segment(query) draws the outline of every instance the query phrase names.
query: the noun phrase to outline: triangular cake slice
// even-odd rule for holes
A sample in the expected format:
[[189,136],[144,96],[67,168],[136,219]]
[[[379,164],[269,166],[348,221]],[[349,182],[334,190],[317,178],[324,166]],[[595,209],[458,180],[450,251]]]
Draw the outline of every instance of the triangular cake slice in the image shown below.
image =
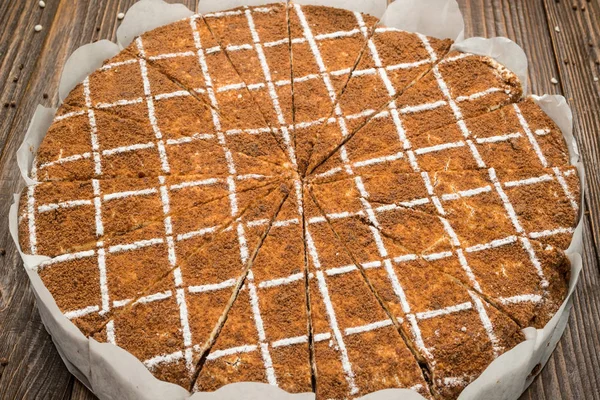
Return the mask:
[[432,396],[416,357],[416,349],[405,342],[395,323],[386,312],[348,253],[345,247],[311,198],[311,194],[305,193],[306,217],[305,235],[307,244],[310,279],[309,286],[310,307],[316,380],[316,390],[318,398],[344,398],[358,396],[380,390],[392,388],[412,389],[427,397]]
[[373,29],[378,22],[377,18],[357,12],[329,7],[310,5],[291,4],[289,12],[289,38],[291,49],[292,83],[294,102],[294,136],[300,173],[305,171],[312,147],[322,124],[331,116],[340,93],[343,91],[367,44],[367,40],[373,33]]
[[351,135],[371,117],[385,107],[390,112],[395,113],[396,104],[393,100],[418,81],[434,67],[449,51],[451,40],[441,40],[419,34],[411,33],[396,29],[379,26],[372,37],[368,40],[368,45],[342,94],[340,95],[331,118],[325,124],[321,124],[317,133],[317,150],[329,141],[344,138]]
[[[135,176],[140,173],[149,174],[182,174],[226,171],[237,164],[239,170],[253,161],[281,168],[289,163],[268,129],[265,133],[259,129],[265,122],[247,122],[257,113],[255,108],[248,109],[245,117],[235,116],[232,111],[219,112],[173,81],[161,71],[147,63],[142,66],[144,59],[129,55],[134,62],[123,65],[113,59],[107,61],[102,68],[93,73],[74,89],[59,109],[57,116],[38,152],[37,174],[44,179],[80,179],[105,176]],[[236,102],[235,111],[243,109],[242,101],[236,97]],[[223,114],[232,120],[227,124]],[[111,82],[113,86],[107,86],[105,81]]]
[[[536,166],[545,167],[560,167],[569,165],[569,154],[563,135],[556,125],[530,97],[517,103],[504,106],[494,111],[463,120],[461,124],[453,124],[416,134],[410,138],[410,147],[405,147],[405,143],[400,139],[398,129],[390,115],[375,116],[366,127],[373,125],[364,135],[360,130],[354,138],[345,144],[346,162],[342,160],[339,153],[333,156],[315,171],[315,175],[321,177],[332,177],[345,174],[347,164],[359,174],[370,174],[382,172],[439,171],[473,169],[492,167],[499,169],[528,169]],[[468,133],[468,140],[463,129]]]
[[[119,216],[107,214],[105,208],[97,221],[93,211],[89,217],[97,240],[69,253],[62,253],[41,264],[37,269],[40,277],[54,298],[61,311],[85,333],[92,332],[106,321],[114,309],[120,309],[124,304],[146,294],[151,287],[168,275],[187,258],[181,252],[199,248],[210,243],[219,232],[229,229],[235,220],[257,206],[257,201],[278,189],[270,187],[236,193],[237,209],[232,211],[232,200],[230,195],[191,208],[175,196],[159,195],[166,200],[156,210],[158,220],[127,232],[107,232],[103,235],[98,233],[99,228],[110,230],[119,227]],[[36,254],[43,250],[54,251],[50,246],[38,248]],[[150,215],[152,210],[145,210]],[[119,211],[117,206],[113,211]]]
[[[522,94],[521,86],[516,76],[491,58],[467,53],[450,52],[428,73],[400,95],[384,109],[373,114],[352,132],[347,135],[335,130],[322,135],[313,152],[308,172],[324,173],[322,164],[330,158],[333,165],[329,165],[325,170],[343,164],[352,163],[355,159],[355,152],[347,151],[352,148],[351,142],[358,142],[355,146],[369,143],[375,152],[388,146],[398,149],[398,142],[405,151],[411,149],[411,142],[415,136],[445,126],[458,124],[465,142],[471,140],[463,119],[487,113],[504,105],[518,101]],[[359,152],[356,157],[365,156]]]
[[[136,39],[125,51],[135,55],[148,67],[155,68],[167,76],[194,98],[199,100],[211,109],[216,130],[227,136],[234,134],[250,143],[260,141],[268,143],[272,152],[289,162],[285,154],[285,147],[278,145],[278,139],[270,127],[253,95],[246,86],[236,67],[208,28],[201,15],[196,15],[191,17],[145,33]],[[177,34],[177,40],[171,39]]]
[[[417,210],[442,218],[451,226],[462,245],[468,247],[516,235],[521,235],[564,250],[568,248],[577,222],[580,198],[576,167],[552,168],[531,167],[527,169],[488,169],[407,173],[383,172],[344,178],[336,177],[323,177],[312,180],[313,190],[319,197],[337,199],[343,194],[367,198],[375,214],[384,214],[395,207]],[[358,212],[359,202],[355,202],[350,211]],[[335,200],[330,205],[336,205]]]
[[226,384],[239,381],[262,382],[277,386],[291,393],[312,392],[306,289],[305,253],[304,248],[301,207],[296,191],[292,191],[275,220],[254,262],[243,287],[229,313],[225,324],[203,365],[195,389],[202,391],[213,391]]
[[296,163],[291,125],[293,121],[291,74],[291,61],[286,2],[281,2],[252,7],[242,7],[222,12],[209,13],[203,16],[203,20],[221,47],[213,51],[223,51],[239,75],[238,80],[221,87],[217,91],[237,93],[249,90],[251,95],[267,124],[279,138],[280,145],[287,153],[292,163]]
[[[208,218],[212,219],[210,225],[218,225],[224,223],[249,206],[252,202],[273,190],[279,178],[275,176],[249,176],[229,179],[225,177],[218,178],[201,175],[178,175],[161,177],[127,178],[81,181],[44,182],[25,188],[21,194],[19,212],[20,247],[27,253],[55,257],[70,253],[96,249],[98,241],[115,240],[120,236],[143,230],[138,236],[148,240],[154,233],[164,229],[165,219],[165,205],[175,234],[184,234],[208,226]],[[229,197],[233,191],[238,195],[237,210],[232,215]]]
[[[333,212],[325,215],[326,222],[330,224],[351,257],[344,263],[332,266],[324,274],[342,279],[366,279],[369,285],[399,326],[431,377],[433,393],[450,398],[456,397],[465,386],[477,377],[497,357],[523,340],[519,325],[502,312],[486,302],[481,295],[447,273],[438,264],[453,256],[452,247],[437,235],[433,217],[423,213],[407,210],[404,216],[395,218],[402,222],[405,232],[382,232],[387,220],[382,221],[382,231],[358,217],[335,217],[340,214]],[[434,232],[426,237],[415,227],[420,223]]]
[[[288,188],[282,188],[259,200],[242,215],[208,242],[200,235],[186,240],[185,245],[178,245],[176,267],[162,280],[147,289],[144,296],[128,303],[124,311],[115,314],[93,338],[101,341],[106,341],[120,346],[140,359],[157,378],[173,382],[190,390],[194,380],[197,366],[222,325],[226,315],[270,228],[271,224],[287,195]],[[250,232],[248,228],[258,221],[267,220]]]
[[[532,325],[541,326],[558,308],[566,295],[568,278],[568,262],[563,251],[550,245],[543,245],[530,237],[523,231],[516,231],[513,218],[506,218],[505,205],[492,199],[483,203],[497,208],[488,218],[483,213],[476,224],[459,225],[463,220],[411,209],[397,204],[378,205],[359,193],[365,189],[360,176],[354,180],[338,181],[329,188],[316,184],[311,190],[336,232],[353,253],[364,254],[359,262],[366,263],[392,257],[432,260],[444,259],[444,271],[487,299],[498,308],[505,310],[509,316],[523,327]],[[508,219],[506,228],[508,232],[493,229],[504,219]],[[480,211],[476,208],[464,204],[464,213]],[[398,248],[395,255],[390,248]]]

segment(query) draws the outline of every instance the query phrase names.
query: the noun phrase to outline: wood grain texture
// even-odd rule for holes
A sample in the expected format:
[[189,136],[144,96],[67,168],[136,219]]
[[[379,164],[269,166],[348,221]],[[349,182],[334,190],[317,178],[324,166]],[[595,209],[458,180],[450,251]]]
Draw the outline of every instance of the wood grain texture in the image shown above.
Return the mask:
[[[600,394],[600,271],[598,247],[600,236],[600,84],[593,79],[600,76],[600,0],[458,0],[465,17],[467,36],[507,36],[523,47],[530,62],[530,91],[536,94],[553,93],[565,95],[575,114],[575,134],[586,163],[588,187],[586,198],[584,272],[575,294],[572,315],[564,335],[547,365],[523,396],[523,400],[544,399],[599,399]],[[61,70],[68,56],[79,46],[100,39],[114,40],[118,22],[115,15],[132,5],[135,0],[46,0],[47,5],[43,10],[31,1],[0,1],[0,220],[6,221],[13,194],[23,187],[16,164],[15,154],[37,104],[51,106],[57,104],[57,90]],[[71,376],[62,362],[41,323],[27,279],[5,223],[0,228],[0,262],[0,399],[65,399],[90,400],[95,398],[85,387]],[[187,5],[193,9],[194,0],[174,0]],[[37,34],[33,28],[37,24],[43,25],[43,30]],[[559,84],[551,84],[551,77],[558,79]]]

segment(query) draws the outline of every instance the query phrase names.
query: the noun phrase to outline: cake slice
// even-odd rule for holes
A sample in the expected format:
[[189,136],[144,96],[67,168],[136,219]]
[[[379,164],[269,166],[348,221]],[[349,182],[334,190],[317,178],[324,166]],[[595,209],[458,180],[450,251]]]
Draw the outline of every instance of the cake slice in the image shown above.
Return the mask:
[[25,252],[55,257],[70,253],[96,249],[98,241],[121,240],[117,237],[136,232],[139,238],[148,239],[163,235],[156,233],[164,229],[165,212],[163,200],[168,196],[169,216],[175,234],[185,234],[194,230],[222,224],[232,217],[229,197],[233,188],[238,196],[237,213],[244,210],[257,198],[264,196],[275,188],[278,178],[265,176],[249,177],[242,179],[215,178],[198,175],[180,175],[176,176],[135,178],[118,178],[101,180],[45,182],[24,189],[20,198],[19,216],[20,243]]
[[483,114],[520,99],[522,92],[518,77],[490,58],[466,53],[450,52],[428,73],[394,99],[386,109],[376,110],[355,130],[346,135],[338,131],[333,131],[320,139],[313,152],[308,172],[318,174],[339,166],[353,162],[355,158],[354,145],[358,148],[357,157],[365,157],[364,148],[367,144],[377,152],[389,146],[395,151],[387,151],[387,155],[397,153],[400,146],[406,151],[410,150],[413,138],[429,131],[446,126],[457,124],[467,145],[471,140],[463,119]]
[[[428,221],[425,213],[420,220],[411,220],[407,217],[402,218],[403,232],[392,238],[357,217],[335,218],[336,213],[325,214],[323,224],[330,224],[349,256],[346,262],[335,265],[325,271],[325,275],[342,279],[366,280],[376,297],[380,300],[411,346],[418,354],[417,358],[425,365],[431,379],[433,394],[445,398],[456,398],[465,386],[473,380],[497,357],[524,339],[517,324],[508,316],[485,301],[481,295],[441,269],[437,260],[444,260],[452,255],[452,248],[444,249],[444,239],[439,237],[432,221]],[[425,237],[415,230],[416,222],[434,231]],[[424,248],[421,252],[412,249],[417,247]],[[419,214],[408,209],[409,214]]]
[[[220,329],[235,298],[288,192],[283,185],[280,189],[259,200],[230,225],[219,232],[208,242],[200,235],[186,239],[186,243],[177,246],[177,260],[169,274],[146,290],[145,295],[127,303],[123,311],[112,315],[110,320],[94,335],[95,339],[116,344],[139,358],[157,378],[170,381],[191,390],[196,374],[196,368]],[[265,221],[251,232],[247,229],[256,221]]]
[[[273,154],[283,158],[285,163],[290,163],[284,152],[288,149],[278,143],[278,137],[269,125],[253,95],[246,86],[236,67],[210,31],[201,15],[197,15],[143,34],[139,37],[125,50],[139,58],[141,64],[155,68],[167,76],[188,93],[210,108],[216,129],[225,135],[234,134],[246,143],[261,141],[268,144]],[[167,44],[165,38],[172,37],[175,33],[179,38]],[[195,63],[191,68],[190,63]]]
[[[370,265],[378,265],[386,259],[409,260],[434,260],[443,259],[443,270],[486,299],[497,308],[505,310],[510,317],[522,327],[533,325],[537,327],[542,326],[556,311],[566,296],[569,271],[568,262],[563,251],[548,244],[543,245],[530,237],[523,231],[517,231],[513,224],[511,232],[502,232],[500,222],[514,223],[514,219],[508,222],[504,214],[491,210],[489,217],[483,211],[475,223],[465,225],[460,217],[454,219],[445,215],[437,215],[392,204],[379,206],[359,193],[360,181],[359,176],[354,182],[348,181],[341,186],[341,181],[325,192],[322,188],[313,187],[312,191],[318,203],[335,231],[353,254],[361,254],[356,261]],[[479,212],[478,206],[467,206],[463,206],[465,214]],[[493,205],[495,201],[491,199],[482,203],[493,207],[504,208],[505,204]]]
[[221,87],[217,90],[235,94],[241,91],[249,91],[266,122],[279,139],[279,143],[288,155],[292,164],[296,164],[291,125],[293,120],[290,47],[288,31],[287,6],[286,2],[281,2],[252,7],[242,7],[222,12],[211,13],[203,15],[203,19],[220,47],[214,50],[224,52],[239,75],[238,80]]
[[339,156],[334,156],[325,162],[315,174],[319,177],[333,177],[345,174],[344,165],[349,164],[356,173],[369,174],[384,172],[435,171],[474,169],[489,167],[500,169],[530,169],[534,167],[562,167],[570,164],[568,150],[562,133],[556,125],[530,97],[515,104],[507,105],[491,112],[463,120],[464,126],[469,133],[470,140],[465,140],[465,136],[459,124],[453,124],[414,135],[410,139],[410,147],[406,148],[403,142],[399,140],[398,131],[391,117],[382,115],[371,120],[369,124],[373,124],[372,135],[357,134],[356,138],[345,144],[348,162],[344,164]]
[[418,362],[423,360],[415,347],[400,334],[397,324],[384,309],[368,283],[354,264],[353,260],[308,193],[305,196],[306,222],[305,233],[307,246],[310,278],[309,287],[310,306],[317,398],[332,398],[339,399],[359,396],[380,390],[392,388],[402,388],[414,390],[427,398],[431,397],[430,387]]
[[[266,187],[253,191],[236,193],[237,210],[232,210],[231,195],[198,206],[186,209],[184,217],[178,208],[182,206],[175,197],[164,196],[165,202],[155,211],[157,215],[151,215],[152,209],[145,210],[149,217],[158,219],[128,232],[111,231],[118,226],[119,215],[100,214],[97,221],[92,213],[90,222],[94,228],[96,240],[74,248],[72,252],[60,254],[41,264],[37,269],[41,279],[52,294],[60,310],[84,332],[88,334],[105,322],[113,309],[148,293],[149,288],[161,281],[186,259],[180,254],[184,250],[194,255],[194,249],[200,249],[209,243],[223,230],[230,229],[234,221],[257,206],[257,201],[271,193],[279,193],[279,188]],[[21,234],[23,246],[31,243],[32,238],[36,246],[31,253],[36,254],[53,251],[52,247],[39,244],[36,240],[44,231],[36,231],[35,235]],[[77,224],[64,224],[73,230]],[[80,220],[79,225],[85,226]]]
[[310,153],[322,124],[326,123],[333,111],[339,96],[345,88],[351,73],[355,69],[378,20],[372,16],[347,10],[329,7],[310,5],[291,4],[289,12],[289,39],[291,50],[292,81],[288,83],[292,86],[294,101],[294,135],[300,174],[305,172]]
[[203,365],[196,384],[196,389],[202,391],[213,391],[228,383],[245,381],[262,382],[277,386],[291,393],[312,392],[306,289],[305,253],[304,248],[301,207],[296,191],[292,191],[281,209],[256,257],[242,289],[229,313],[225,324]]
[[[444,218],[453,228],[461,243],[467,247],[515,235],[522,235],[564,250],[568,248],[577,222],[580,198],[576,167],[552,168],[531,167],[527,169],[489,169],[409,173],[379,172],[373,175],[368,174],[341,179],[341,177],[321,177],[312,181],[313,192],[321,198],[332,199],[331,207],[341,204],[339,192],[351,196],[367,198],[375,214],[383,215],[395,207],[417,210]],[[361,206],[356,200],[349,210],[358,211]],[[362,187],[357,187],[357,180]]]

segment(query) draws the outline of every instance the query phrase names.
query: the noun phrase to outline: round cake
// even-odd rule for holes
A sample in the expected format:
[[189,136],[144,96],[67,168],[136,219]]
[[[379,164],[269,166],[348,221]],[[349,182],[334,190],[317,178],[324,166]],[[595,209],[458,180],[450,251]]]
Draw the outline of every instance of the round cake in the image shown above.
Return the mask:
[[489,57],[455,51],[450,40],[388,28],[369,15],[328,7],[278,3],[194,16],[145,33],[78,85],[66,98],[37,153],[31,173],[37,183],[26,188],[21,195],[19,221],[20,245],[26,254],[50,256],[37,270],[60,309],[88,338],[115,344],[136,356],[158,379],[178,384],[191,391],[212,391],[232,382],[265,382],[293,393],[315,392],[318,399],[351,398],[390,388],[410,388],[426,398],[454,399],[498,357],[524,340],[523,327],[543,327],[556,312],[567,295],[570,267],[566,254],[578,216],[579,182],[561,131],[531,98],[525,98],[517,75]]

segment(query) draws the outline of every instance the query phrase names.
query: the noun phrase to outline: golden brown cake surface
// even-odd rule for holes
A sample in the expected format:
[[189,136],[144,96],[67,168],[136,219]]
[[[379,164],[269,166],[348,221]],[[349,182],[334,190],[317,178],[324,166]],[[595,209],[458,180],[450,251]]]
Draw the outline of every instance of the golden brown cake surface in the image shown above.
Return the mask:
[[213,391],[228,383],[248,381],[269,383],[292,393],[315,391],[319,399],[358,397],[382,389],[407,388],[429,398],[456,398],[494,359],[523,341],[522,327],[543,327],[559,308],[567,293],[570,267],[566,254],[577,220],[581,189],[561,131],[531,98],[524,98],[517,76],[488,57],[451,51],[452,41],[384,27],[372,16],[327,7],[277,3],[194,16],[143,34],[74,89],[61,106],[37,154],[31,174],[39,182],[22,191],[19,214],[20,245],[26,253],[51,257],[37,271],[62,312],[88,337],[118,345],[136,356],[156,377],[194,391]]

